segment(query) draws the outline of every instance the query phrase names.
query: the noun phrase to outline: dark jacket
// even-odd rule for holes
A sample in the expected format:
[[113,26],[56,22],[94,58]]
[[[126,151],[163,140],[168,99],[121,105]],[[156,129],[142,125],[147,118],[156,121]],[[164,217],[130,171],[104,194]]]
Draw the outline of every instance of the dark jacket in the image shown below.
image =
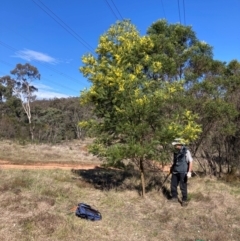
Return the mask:
[[186,158],[187,149],[184,145],[178,152],[174,153],[174,157],[173,164],[171,170],[172,173],[186,173],[188,170],[188,164]]

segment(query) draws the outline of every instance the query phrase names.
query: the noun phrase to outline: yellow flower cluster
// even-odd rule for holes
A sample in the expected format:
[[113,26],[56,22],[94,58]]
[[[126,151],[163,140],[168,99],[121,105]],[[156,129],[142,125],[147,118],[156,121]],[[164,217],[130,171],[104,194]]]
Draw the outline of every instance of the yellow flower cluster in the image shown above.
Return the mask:
[[89,126],[89,122],[87,121],[82,121],[78,123],[81,128],[85,128]]
[[193,114],[191,111],[187,110],[186,111],[182,116],[178,116],[177,115],[176,120],[174,123],[170,123],[169,128],[168,126],[169,130],[170,130],[175,133],[175,136],[181,136],[181,138],[183,138],[186,143],[188,143],[192,141],[197,139],[199,135],[202,131],[201,126],[196,123],[195,121],[198,117],[198,116]]
[[116,111],[120,113],[125,113],[125,110],[123,109],[118,108],[120,107],[115,106]]
[[142,36],[144,37],[140,38],[140,43],[144,48],[146,50],[151,50],[154,46],[154,44],[150,37],[146,36]]
[[156,97],[161,98],[164,100],[166,100],[172,98],[173,94],[182,90],[183,90],[183,86],[181,82],[175,82],[171,83],[167,82],[163,82],[161,88],[162,89],[157,90],[155,93]]
[[129,74],[128,76],[128,80],[131,82],[133,82],[136,78],[137,77],[133,74]]
[[138,74],[142,71],[143,67],[142,65],[138,64],[135,66],[135,74]]
[[97,96],[97,94],[95,90],[95,86],[91,86],[89,90],[89,94],[92,96]]
[[149,62],[150,58],[148,54],[146,54],[143,59],[143,62],[146,64]]
[[149,103],[149,100],[145,97],[147,96],[142,97],[144,98],[136,99],[136,104],[140,106],[147,105],[145,104]]
[[120,64],[122,59],[120,55],[119,54],[115,54],[114,56],[117,64],[119,65]]
[[87,65],[93,65],[97,64],[97,62],[95,58],[90,54],[86,55],[82,57],[82,62]]
[[119,90],[120,92],[124,91],[124,82],[122,81],[120,82],[119,83]]
[[163,65],[159,62],[153,62],[152,65],[152,69],[154,73],[155,73],[159,72],[162,66]]

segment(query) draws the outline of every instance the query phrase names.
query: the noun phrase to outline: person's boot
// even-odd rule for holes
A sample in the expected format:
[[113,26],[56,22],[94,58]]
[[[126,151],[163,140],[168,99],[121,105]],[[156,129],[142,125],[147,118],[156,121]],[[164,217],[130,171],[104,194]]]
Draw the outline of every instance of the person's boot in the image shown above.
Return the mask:
[[182,201],[182,207],[184,207],[188,206],[188,202],[186,201]]
[[178,198],[171,198],[168,200],[172,203],[178,203]]

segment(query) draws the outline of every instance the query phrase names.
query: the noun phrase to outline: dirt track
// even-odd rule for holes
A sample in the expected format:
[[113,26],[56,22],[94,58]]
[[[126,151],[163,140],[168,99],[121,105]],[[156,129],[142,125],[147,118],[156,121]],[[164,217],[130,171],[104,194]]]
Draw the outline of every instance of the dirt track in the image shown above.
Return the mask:
[[[9,161],[1,160],[0,161],[0,169],[13,169],[40,170],[49,170],[56,169],[67,170],[78,169],[85,170],[94,169],[100,167],[100,165],[94,164],[89,164],[85,163],[79,164],[71,164],[64,162],[60,163],[48,162],[37,162],[29,164],[15,164]],[[160,165],[155,163],[154,165],[154,162],[152,168],[154,169],[158,169],[156,170],[166,172],[168,173],[170,170],[170,165],[167,165],[163,167]]]
[[12,164],[12,163],[8,161],[0,160],[0,169],[60,169],[64,170],[79,169],[86,169],[84,170],[93,169],[99,166],[91,164],[84,164],[78,165],[62,163],[63,164],[55,163],[38,163],[22,165],[16,164]]

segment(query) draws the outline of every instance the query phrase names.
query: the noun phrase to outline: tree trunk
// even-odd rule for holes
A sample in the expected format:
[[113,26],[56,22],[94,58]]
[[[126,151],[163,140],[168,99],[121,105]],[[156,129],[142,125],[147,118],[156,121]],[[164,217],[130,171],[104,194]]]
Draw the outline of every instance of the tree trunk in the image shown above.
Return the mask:
[[140,169],[141,177],[142,191],[142,197],[145,198],[145,178],[144,171],[143,160],[144,159],[140,158]]
[[196,156],[195,158],[198,162],[202,169],[205,175],[207,174],[207,170],[206,169],[201,162]]
[[30,127],[31,140],[33,143],[34,139],[34,126],[33,128],[32,123],[29,123]]

